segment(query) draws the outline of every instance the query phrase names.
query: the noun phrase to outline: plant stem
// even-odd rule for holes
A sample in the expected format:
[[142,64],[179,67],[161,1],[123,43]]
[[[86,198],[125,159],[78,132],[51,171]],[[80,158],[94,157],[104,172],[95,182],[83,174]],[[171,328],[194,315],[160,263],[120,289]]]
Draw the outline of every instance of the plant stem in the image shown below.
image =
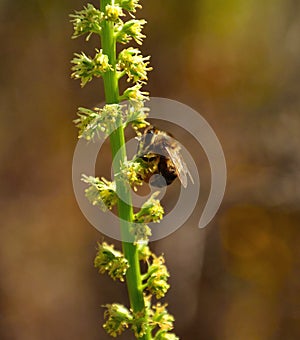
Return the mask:
[[[112,22],[104,21],[102,29],[101,40],[103,53],[107,55],[112,66],[113,70],[107,72],[103,75],[106,104],[115,104],[119,103],[119,92],[118,77],[115,66],[116,64],[116,42],[114,36],[114,25]],[[122,242],[123,252],[129,264],[129,268],[126,275],[127,286],[131,308],[135,312],[143,311],[145,307],[141,277],[140,266],[137,246],[132,243],[126,242]],[[133,212],[131,195],[129,185],[123,179],[116,177],[116,190],[118,197],[118,213],[120,220],[122,240],[129,234],[129,225],[133,220]],[[113,170],[115,174],[120,172],[120,165],[124,163],[127,159],[126,155],[124,130],[119,120],[117,123],[118,128],[110,135],[110,142],[113,159]],[[112,0],[101,0],[100,7],[104,13],[106,5],[111,4]],[[148,329],[146,334],[139,338],[145,340],[151,340],[152,338],[150,329]]]

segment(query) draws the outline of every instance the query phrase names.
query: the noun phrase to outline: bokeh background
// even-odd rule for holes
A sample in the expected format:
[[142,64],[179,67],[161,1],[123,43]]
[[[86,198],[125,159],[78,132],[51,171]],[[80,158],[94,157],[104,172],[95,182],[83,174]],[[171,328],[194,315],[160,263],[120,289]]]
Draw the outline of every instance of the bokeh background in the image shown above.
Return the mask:
[[[184,2],[177,0],[143,0],[143,9],[137,16],[147,18],[147,39],[142,47],[144,54],[151,54],[153,70],[147,88],[152,95],[179,100],[199,111],[209,122],[219,137],[225,153],[228,167],[228,181],[225,197],[219,213],[206,229],[198,230],[196,225],[209,189],[209,167],[200,147],[192,148],[204,180],[198,209],[184,226],[172,235],[152,245],[157,253],[164,252],[171,275],[172,288],[166,299],[170,312],[176,316],[176,333],[184,340],[300,340],[300,171],[300,92],[300,2],[296,0],[192,0]],[[90,107],[104,100],[101,80],[97,80],[80,90],[79,82],[70,79],[70,61],[73,52],[83,50],[91,53],[98,42],[94,39],[87,45],[83,39],[71,40],[72,28],[67,15],[75,9],[81,9],[85,2],[81,0],[0,0],[1,63],[0,68],[0,109],[1,115],[0,138],[1,184],[0,213],[0,338],[4,340],[109,339],[100,326],[103,320],[101,305],[115,301],[127,303],[125,286],[98,275],[93,266],[96,243],[104,237],[86,221],[79,209],[72,192],[71,167],[73,151],[77,141],[77,132],[72,123],[78,106]],[[126,333],[121,339],[133,339],[132,334]],[[179,140],[184,134],[171,130]],[[99,175],[105,175],[108,169],[99,169]]]

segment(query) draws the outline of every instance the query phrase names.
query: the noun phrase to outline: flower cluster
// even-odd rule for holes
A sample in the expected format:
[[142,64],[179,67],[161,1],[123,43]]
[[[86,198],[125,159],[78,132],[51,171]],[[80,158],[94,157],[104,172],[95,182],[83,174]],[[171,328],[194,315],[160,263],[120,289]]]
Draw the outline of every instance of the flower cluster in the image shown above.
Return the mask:
[[128,89],[127,89],[130,93],[128,91],[128,97],[131,98],[127,106],[126,105],[125,113],[124,128],[130,124],[135,131],[139,135],[138,129],[144,128],[150,124],[146,120],[148,116],[149,108],[144,106],[144,101],[138,96],[145,96],[149,94],[146,92],[140,92],[140,84],[133,87]]
[[149,239],[149,235],[150,237],[152,234],[150,227],[146,224],[142,223],[131,223],[130,229],[130,233],[133,235],[133,239],[135,244],[147,244]]
[[146,23],[146,21],[144,20],[139,20],[133,19],[125,23],[123,23],[115,27],[116,41],[125,44],[129,42],[133,39],[135,40],[137,44],[141,45],[142,41],[145,37],[145,36],[142,32],[143,27]]
[[72,38],[77,38],[87,33],[86,41],[88,41],[92,33],[100,35],[102,30],[102,25],[105,20],[119,23],[116,27],[116,38],[118,42],[127,43],[133,38],[136,42],[141,43],[141,41],[145,36],[141,33],[142,27],[145,23],[145,20],[138,20],[132,19],[124,24],[120,19],[121,16],[124,16],[123,9],[131,12],[135,12],[137,7],[141,7],[138,3],[138,1],[115,1],[115,5],[107,5],[104,13],[94,7],[92,4],[89,4],[80,11],[75,11],[74,14],[70,14],[72,24],[74,31]]
[[152,256],[152,262],[148,269],[147,273],[144,274],[143,281],[146,281],[145,287],[151,294],[156,296],[157,299],[164,297],[170,287],[167,281],[170,276],[166,267],[164,264],[164,260],[163,256],[156,257],[153,253]]
[[121,118],[121,122],[119,124],[119,119],[122,114],[122,106],[118,104],[106,104],[102,109],[97,107],[92,110],[83,107],[78,108],[78,117],[74,122],[79,130],[79,138],[83,138],[87,140],[87,141],[94,140],[95,136],[101,139],[100,133],[103,133],[106,137],[123,123]]
[[[120,52],[118,56],[116,65],[110,65],[108,56],[101,51],[97,50],[94,58],[90,57],[83,53],[80,54],[76,53],[72,61],[73,65],[72,70],[73,72],[71,76],[76,79],[80,79],[82,87],[92,80],[93,77],[102,77],[105,72],[116,72],[118,79],[127,74],[128,81],[132,81],[136,85],[126,90],[120,97],[120,100],[126,100],[143,101],[147,99],[148,93],[141,91],[142,84],[147,80],[147,72],[152,69],[149,65],[149,57],[143,57],[138,49],[130,47]],[[132,17],[137,8],[142,6],[138,5],[138,0],[120,0],[105,6],[104,12],[97,9],[89,3],[82,11],[76,11],[71,16],[74,29],[73,39],[82,35],[87,34],[86,40],[89,40],[91,34],[95,33],[101,36],[105,22],[112,22],[114,25],[114,37],[115,41],[125,44],[129,42],[133,39],[137,44],[141,44],[145,36],[142,31],[146,21],[142,19],[138,20],[133,18],[125,23],[119,18],[125,16],[123,10],[128,11]]]
[[81,54],[75,53],[75,56],[71,62],[75,65],[72,68],[73,73],[70,75],[75,79],[81,79],[81,86],[84,87],[87,83],[91,81],[93,77],[101,77],[106,72],[112,69],[112,67],[109,63],[108,56],[102,53],[102,50],[96,50],[96,53],[93,59],[82,52]]
[[133,188],[136,192],[138,186],[142,186],[143,184],[143,176],[140,175],[148,170],[144,168],[142,162],[130,160],[125,162],[121,170],[125,178]]
[[101,133],[105,137],[109,136],[112,132],[122,125],[124,127],[131,124],[134,130],[145,127],[149,123],[145,120],[147,117],[147,109],[142,105],[135,105],[133,101],[127,105],[113,104],[108,104],[101,108],[95,107],[93,110],[81,107],[78,108],[78,118],[74,120],[74,122],[79,131],[78,137],[86,139],[88,141],[93,141],[96,136],[101,139],[102,138]]
[[155,306],[153,306],[154,311],[155,311],[152,317],[153,323],[160,328],[155,335],[154,339],[157,340],[179,340],[179,338],[173,333],[168,332],[173,329],[173,327],[174,317],[170,314],[168,312],[166,308],[167,304],[162,305],[159,303]]
[[159,223],[162,218],[163,218],[164,210],[160,203],[161,202],[155,198],[158,196],[159,192],[155,192],[142,206],[139,212],[135,214],[134,218],[135,222],[142,223],[149,223],[153,222],[155,223]]
[[107,209],[111,210],[113,206],[117,204],[117,196],[116,191],[115,182],[111,182],[105,179],[106,178],[101,178],[101,180],[97,177],[83,175],[82,180],[90,186],[85,190],[85,194],[87,198],[91,203],[91,204],[99,207],[102,211],[107,211]]
[[[148,110],[143,106],[150,93],[141,90],[148,78],[148,72],[153,69],[149,66],[149,56],[144,57],[138,48],[128,47],[117,53],[116,43],[126,44],[133,41],[140,46],[146,36],[142,33],[146,20],[137,20],[134,15],[137,9],[141,7],[138,0],[101,0],[99,10],[90,4],[70,16],[74,30],[73,39],[85,35],[87,40],[94,34],[98,35],[102,44],[102,49],[97,49],[93,58],[83,53],[75,53],[72,63],[72,77],[81,81],[82,88],[94,78],[103,77],[107,104],[100,108],[89,109],[81,107],[77,111],[78,117],[74,122],[79,130],[79,137],[91,142],[98,138],[105,138],[109,136],[112,144],[114,176],[115,182],[101,178],[83,175],[82,180],[89,185],[84,192],[90,202],[104,211],[110,210],[118,203],[118,212],[129,224],[134,243],[122,242],[124,254],[105,242],[99,244],[94,263],[100,274],[106,273],[114,280],[124,281],[126,276],[129,292],[138,298],[131,300],[131,309],[116,303],[106,305],[104,314],[105,322],[103,326],[107,333],[113,337],[120,335],[127,329],[131,329],[136,338],[150,338],[154,340],[179,340],[172,332],[174,317],[168,313],[166,306],[158,303],[154,306],[150,300],[163,298],[170,287],[168,283],[169,274],[164,262],[163,256],[157,256],[150,251],[148,244],[151,230],[148,224],[160,222],[165,211],[157,198],[158,193],[154,193],[142,206],[139,211],[134,211],[130,204],[123,205],[117,193],[123,192],[130,193],[130,186],[135,188],[148,181],[152,174],[157,172],[158,158],[146,161],[136,155],[131,161],[127,161],[124,143],[124,129],[131,124],[141,142],[141,134],[138,130],[147,126]],[[124,77],[132,84],[120,94],[118,84],[119,80]],[[139,261],[143,261],[143,271],[139,266]],[[128,101],[128,104],[120,104],[121,101]],[[115,151],[121,149],[120,156]],[[124,17],[130,19],[125,22]]]
[[136,12],[136,9],[143,7],[139,4],[139,0],[115,0],[115,3],[120,5],[123,9],[128,11],[129,12]]
[[78,137],[83,138],[89,141],[94,139],[95,135],[99,136],[100,131],[104,132],[104,129],[102,127],[102,118],[97,111],[95,107],[94,111],[86,108],[80,107],[79,106],[77,114],[79,118],[75,119],[74,122],[79,131]]
[[159,328],[153,338],[155,340],[180,340],[175,334],[170,332],[173,328],[174,317],[170,314],[168,312],[166,308],[167,304],[162,305],[159,303],[151,308],[150,303],[147,303],[152,298],[145,297],[147,308],[145,310],[135,313],[128,309],[124,306],[117,303],[105,305],[106,310],[104,314],[106,321],[103,326],[107,333],[113,337],[115,337],[123,333],[124,330],[130,327],[137,338],[139,338],[146,334],[145,319],[147,318],[151,328],[154,329]]
[[105,306],[107,309],[104,314],[104,316],[107,320],[103,326],[107,333],[113,337],[115,337],[121,334],[125,329],[129,327],[129,325],[132,320],[132,315],[128,309],[122,305],[114,303],[115,304],[109,304]]
[[150,66],[148,68],[150,56],[144,57],[142,56],[140,51],[136,48],[130,47],[123,50],[119,54],[118,59],[117,68],[122,74],[125,73],[128,77],[128,81],[131,81],[135,83],[139,82],[144,83],[147,79],[147,72],[153,70]]
[[146,244],[140,243],[136,246],[138,247],[139,260],[144,262],[148,262],[149,258],[153,255],[152,254],[148,245]]
[[[142,275],[143,287],[144,292],[145,308],[137,312],[127,309],[124,305],[116,304],[106,305],[106,310],[104,314],[106,321],[103,326],[108,333],[114,337],[121,334],[125,329],[130,327],[137,338],[144,335],[148,326],[153,330],[158,328],[159,329],[153,338],[159,340],[179,340],[176,336],[170,332],[173,328],[174,317],[167,312],[166,304],[162,305],[158,303],[155,305],[151,306],[151,300],[153,295],[158,299],[163,298],[169,287],[167,280],[169,275],[162,256],[158,257],[152,253],[146,244],[138,244],[139,258],[147,263],[148,269],[146,273]],[[114,249],[114,246],[104,242],[98,245],[98,250],[94,264],[100,273],[108,273],[114,280],[118,279],[122,282],[129,267],[127,261],[122,253]]]
[[109,3],[105,8],[104,17],[107,21],[118,22],[119,22],[121,16],[125,16],[122,9],[123,8],[118,5],[114,4],[111,5]]
[[75,13],[70,15],[72,19],[71,21],[73,24],[74,32],[72,38],[76,38],[84,34],[88,34],[86,40],[88,41],[90,37],[93,33],[97,34],[101,34],[102,29],[101,25],[103,17],[103,13],[99,10],[95,8],[92,4],[88,4],[83,10],[79,11],[75,11]]
[[138,186],[142,186],[144,182],[148,182],[149,178],[157,171],[158,163],[159,159],[153,157],[153,160],[152,160],[148,162],[139,157],[136,157],[132,160],[128,161],[123,164],[123,168],[122,171],[124,175],[127,179],[129,183],[133,188],[136,192]]
[[124,92],[122,96],[120,96],[120,100],[128,100],[134,102],[141,103],[149,99],[148,97],[149,93],[145,91],[141,91],[142,85],[143,84],[139,83],[131,87],[127,88]]
[[109,245],[104,242],[102,244],[98,244],[98,249],[97,254],[94,261],[94,266],[99,269],[99,273],[103,273],[108,272],[108,275],[114,280],[119,279],[120,281],[124,281],[124,277],[129,266],[127,261],[122,253],[114,249],[114,245]]

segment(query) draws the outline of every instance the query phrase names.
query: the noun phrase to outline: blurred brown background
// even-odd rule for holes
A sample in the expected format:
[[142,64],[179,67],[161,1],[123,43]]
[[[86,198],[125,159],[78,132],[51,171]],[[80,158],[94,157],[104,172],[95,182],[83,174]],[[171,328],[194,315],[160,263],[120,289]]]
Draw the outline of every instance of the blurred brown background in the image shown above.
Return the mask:
[[[181,229],[167,238],[152,244],[157,253],[164,252],[171,275],[172,288],[166,299],[176,319],[175,330],[181,339],[220,340],[300,340],[300,268],[299,264],[300,178],[300,95],[299,91],[300,61],[300,2],[296,0],[194,0],[183,2],[178,0],[146,1],[137,16],[147,18],[147,39],[142,48],[144,53],[152,55],[152,67],[148,88],[152,95],[176,99],[198,110],[211,124],[222,143],[228,166],[227,191],[221,208],[214,220],[206,229],[199,231],[196,225],[209,185],[209,175],[199,205],[199,209]],[[103,237],[85,220],[74,198],[71,180],[71,161],[78,134],[72,123],[78,106],[92,106],[104,99],[100,79],[80,89],[79,83],[70,79],[70,60],[74,51],[93,51],[95,39],[87,45],[83,39],[71,40],[72,28],[67,15],[75,9],[81,9],[85,1],[38,0],[16,1],[0,0],[1,35],[0,98],[1,125],[0,130],[1,187],[0,272],[0,338],[4,340],[110,339],[101,329],[103,304],[115,301],[127,303],[126,291],[123,286],[97,274],[92,264],[97,241]],[[199,157],[204,174],[208,175],[208,165]],[[126,333],[121,339],[133,339],[132,334]]]

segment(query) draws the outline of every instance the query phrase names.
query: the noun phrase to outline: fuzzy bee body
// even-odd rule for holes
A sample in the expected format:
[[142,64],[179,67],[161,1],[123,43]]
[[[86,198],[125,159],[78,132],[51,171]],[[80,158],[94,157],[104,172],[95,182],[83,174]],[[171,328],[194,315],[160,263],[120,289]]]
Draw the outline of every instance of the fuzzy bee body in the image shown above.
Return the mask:
[[158,175],[154,180],[151,180],[151,185],[158,187],[162,187],[166,184],[169,185],[178,177],[180,181],[185,188],[187,187],[187,173],[193,182],[193,180],[183,159],[180,151],[181,149],[179,144],[172,136],[172,135],[164,131],[158,129],[152,126],[147,127],[144,132],[144,133],[140,139],[138,147],[137,156],[149,165],[150,171],[146,172],[143,179],[147,183],[151,176],[157,174],[163,176],[164,180]]

